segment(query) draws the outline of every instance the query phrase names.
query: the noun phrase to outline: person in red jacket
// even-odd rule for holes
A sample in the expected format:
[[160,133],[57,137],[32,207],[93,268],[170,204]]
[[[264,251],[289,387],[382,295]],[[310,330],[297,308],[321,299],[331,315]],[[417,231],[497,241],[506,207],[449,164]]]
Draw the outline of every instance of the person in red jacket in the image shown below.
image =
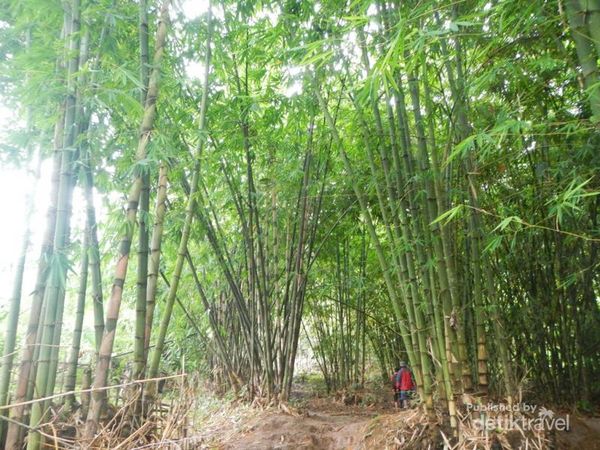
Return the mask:
[[406,408],[408,407],[408,400],[411,394],[411,392],[415,390],[415,385],[413,381],[411,372],[406,363],[404,362],[400,362],[400,367],[396,368],[392,378],[394,394],[395,407]]

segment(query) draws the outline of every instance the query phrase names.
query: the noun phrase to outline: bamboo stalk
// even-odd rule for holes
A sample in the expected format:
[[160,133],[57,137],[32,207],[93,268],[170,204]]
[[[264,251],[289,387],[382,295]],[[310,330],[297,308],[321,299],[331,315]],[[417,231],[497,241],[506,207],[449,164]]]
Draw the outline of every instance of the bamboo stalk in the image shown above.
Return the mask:
[[[580,64],[585,88],[588,92],[589,100],[592,114],[598,121],[600,118],[600,89],[597,85],[600,80],[600,72],[597,63],[598,54],[596,54],[596,50],[600,52],[600,44],[597,42],[600,37],[600,32],[597,28],[600,23],[600,10],[598,1],[588,0],[566,0],[565,4],[572,36],[574,42],[579,63]],[[589,17],[589,28],[586,22],[586,17]],[[592,42],[595,42],[596,48],[595,50]]]
[[[110,298],[107,306],[105,326],[93,383],[95,390],[87,417],[84,435],[85,439],[92,439],[96,431],[104,399],[101,390],[107,383],[109,366],[115,337],[116,327],[119,315],[125,279],[127,274],[128,262],[138,205],[142,188],[142,179],[138,176],[134,181],[129,192],[126,216],[127,226],[121,240],[119,248],[119,257],[116,264],[114,280]],[[165,49],[165,43],[169,19],[170,0],[164,0],[160,14],[160,22],[157,30],[154,56],[144,113],[140,129],[140,136],[136,156],[138,161],[146,157],[147,149],[153,128],[156,111],[156,102],[159,90],[160,67]]]
[[146,306],[144,352],[145,364],[148,357],[150,344],[151,333],[153,326],[154,313],[158,283],[158,277],[160,265],[161,248],[163,233],[163,226],[166,209],[167,186],[168,182],[167,167],[163,162],[159,169],[158,189],[156,196],[153,228],[150,246],[150,258],[148,270],[148,282],[146,296]]
[[[209,7],[207,19],[207,50],[203,80],[203,90],[201,102],[198,132],[200,136],[198,144],[193,156],[194,166],[187,203],[185,220],[179,245],[178,254],[171,280],[171,285],[169,289],[154,351],[149,367],[148,373],[151,378],[157,375],[167,332],[181,276],[189,239],[196,206],[196,195],[200,174],[200,157],[204,148],[205,140],[206,121],[208,105],[209,77],[211,61],[211,42],[213,26],[212,19],[212,10],[209,2]],[[151,385],[146,395],[151,399],[155,393]]]
[[[69,241],[70,227],[71,201],[74,179],[72,172],[75,158],[75,151],[73,147],[79,128],[77,113],[78,107],[74,75],[79,68],[79,55],[80,5],[79,0],[72,0],[65,14],[68,24],[68,49],[70,56],[67,69],[67,89],[64,126],[64,133],[58,190],[54,237],[53,272],[49,277],[45,294],[46,310],[42,332],[41,346],[39,352],[35,386],[38,390],[33,394],[42,397],[53,394],[56,371],[51,369],[57,365],[64,300],[67,274],[66,263],[66,252]],[[30,426],[37,427],[43,420],[45,411],[43,403],[39,402],[33,405],[30,418]],[[27,446],[28,450],[37,450],[40,445],[41,434],[33,432],[28,435]]]
[[[89,266],[89,233],[88,235],[89,224],[87,224],[81,249],[81,258],[79,278],[79,286],[77,298],[74,329],[71,348],[67,364],[67,369],[66,380],[64,390],[71,391],[75,389],[77,374],[77,365],[79,357],[83,325]],[[75,396],[68,396],[64,402],[69,410],[74,406]]]
[[[142,179],[138,216],[138,225],[137,273],[136,294],[136,309],[134,351],[134,367],[133,376],[135,380],[143,377],[146,363],[145,344],[147,293],[148,280],[149,234],[148,218],[150,201],[150,177],[148,172],[144,169],[141,175]],[[148,22],[146,0],[141,0],[139,7],[139,35],[140,57],[140,80],[142,86],[140,90],[140,105],[145,106],[149,77]],[[133,412],[134,420],[137,420],[142,407],[142,396],[138,395]]]

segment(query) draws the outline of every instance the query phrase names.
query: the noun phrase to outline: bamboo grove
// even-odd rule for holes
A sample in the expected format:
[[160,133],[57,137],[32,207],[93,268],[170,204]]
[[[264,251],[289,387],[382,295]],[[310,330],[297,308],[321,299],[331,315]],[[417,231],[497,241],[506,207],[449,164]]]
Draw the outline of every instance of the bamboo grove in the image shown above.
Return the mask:
[[[440,407],[454,429],[463,393],[490,393],[510,398],[524,391],[560,403],[586,405],[599,395],[600,311],[598,303],[600,65],[600,4],[599,0],[327,1],[206,1],[195,18],[175,1],[3,0],[0,7],[1,99],[19,113],[20,124],[3,147],[2,164],[52,170],[44,236],[38,255],[30,255],[27,229],[5,318],[0,385],[1,438],[8,449],[39,449],[45,424],[52,415],[78,410],[85,425],[81,438],[91,442],[99,428],[111,384],[125,372],[129,380],[157,379],[161,374],[194,369],[248,399],[289,400],[298,352],[311,352],[330,390],[363,383],[370,364],[385,378],[400,359],[408,360],[414,371],[423,408],[431,415]],[[135,385],[129,415],[138,426],[151,412],[159,393],[155,382]],[[37,270],[32,294],[22,289],[25,258],[34,258]],[[25,210],[33,210],[33,190]]]

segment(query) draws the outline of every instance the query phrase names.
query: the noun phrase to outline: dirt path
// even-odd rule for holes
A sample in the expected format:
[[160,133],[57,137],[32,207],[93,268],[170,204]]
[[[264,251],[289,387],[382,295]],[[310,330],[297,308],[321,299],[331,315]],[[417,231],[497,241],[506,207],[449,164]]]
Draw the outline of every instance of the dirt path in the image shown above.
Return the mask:
[[[279,410],[277,408],[234,411],[238,418],[232,420],[231,414],[226,420],[210,420],[215,424],[204,441],[210,449],[244,450],[295,449],[306,450],[313,449],[318,450],[357,449],[374,448],[364,444],[375,418],[379,420],[391,416],[395,411],[392,405],[391,398],[385,390],[370,392],[369,404],[349,404],[349,398],[319,397],[307,386],[300,384],[294,387],[294,408]],[[362,397],[355,403],[361,403]]]
[[570,423],[571,429],[567,432],[556,433],[556,449],[600,450],[600,418],[591,418],[571,417]]
[[[443,448],[445,440],[451,436],[452,430],[430,419],[418,408],[400,411],[394,409],[384,396],[367,406],[346,404],[343,398],[327,398],[305,395],[295,404],[297,409],[283,407],[257,408],[242,404],[231,404],[208,415],[197,436],[199,445],[193,448],[216,450],[362,450],[399,449],[414,450]],[[569,431],[554,432],[550,431],[540,434],[515,430],[495,430],[485,434],[466,424],[462,431],[464,440],[459,448],[480,448],[488,450],[502,448],[506,450],[551,448],[557,450],[600,450],[600,417],[571,416]]]
[[365,429],[369,423],[378,414],[374,412],[365,412],[337,413],[307,410],[299,416],[276,413],[270,413],[260,418],[243,434],[235,437],[232,442],[225,443],[223,448],[230,450],[254,449],[268,450],[301,449],[305,450],[314,449],[326,450],[347,449],[358,449],[363,448],[362,442],[365,435]]

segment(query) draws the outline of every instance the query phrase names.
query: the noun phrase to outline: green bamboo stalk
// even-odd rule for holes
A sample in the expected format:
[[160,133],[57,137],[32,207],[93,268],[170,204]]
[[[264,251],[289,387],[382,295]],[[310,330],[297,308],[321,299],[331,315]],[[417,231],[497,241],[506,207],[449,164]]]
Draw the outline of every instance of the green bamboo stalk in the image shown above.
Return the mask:
[[166,199],[168,178],[167,177],[167,166],[163,162],[159,168],[158,188],[156,196],[153,229],[150,244],[150,257],[148,271],[148,282],[146,296],[146,311],[144,339],[144,366],[146,363],[149,352],[151,333],[153,324],[155,304],[160,264],[161,245],[163,232],[163,225],[166,208]]
[[[597,64],[597,60],[600,54],[600,48],[597,55],[594,48],[594,44],[599,47],[598,41],[600,33],[597,28],[600,23],[600,9],[598,9],[598,1],[578,0],[566,0],[565,5],[572,37],[574,42],[579,63],[580,64],[585,88],[588,92],[589,100],[592,113],[596,120],[600,120],[600,88],[598,84],[600,81],[600,72]],[[589,17],[589,28],[586,22],[586,17]],[[593,37],[589,34],[592,29]],[[584,4],[586,9],[583,8]]]
[[480,234],[481,226],[478,222],[478,218],[475,214],[471,214],[469,223],[471,243],[471,261],[473,276],[473,304],[475,324],[477,365],[478,383],[478,387],[480,391],[487,393],[488,385],[488,380],[486,334],[484,326],[485,320],[483,306],[483,282],[481,269],[483,262],[481,255],[481,236]]
[[214,312],[214,307],[211,305],[201,284],[190,254],[186,248],[186,254],[185,256],[193,276],[195,285],[200,297],[203,306],[209,317],[209,322],[215,339],[217,343],[217,347],[221,359],[227,370],[228,376],[235,390],[239,388],[237,380],[234,375],[235,374],[234,367],[217,322]]
[[[427,315],[431,316],[429,301],[431,291],[426,265],[428,258],[425,247],[416,240],[416,246],[413,236],[425,235],[425,239],[428,240],[428,230],[422,226],[421,215],[411,195],[406,196],[412,213],[411,227],[408,223],[406,212],[407,206],[404,199],[398,200],[401,189],[402,174],[399,168],[398,147],[407,147],[403,150],[408,156],[409,152],[408,142],[398,144],[394,139],[390,142],[392,151],[392,159],[395,170],[395,177],[393,176],[386,150],[383,144],[385,134],[375,91],[371,90],[370,101],[380,142],[379,150],[388,196],[394,216],[394,229],[398,237],[398,242],[403,242],[403,249],[396,247],[396,251],[405,253],[397,255],[400,262],[400,270],[399,277],[401,285],[409,285],[409,292],[404,294],[409,297],[405,300],[407,310],[411,319],[411,331],[413,331],[413,343],[416,347],[419,355],[419,364],[414,367],[419,382],[419,388],[428,411],[432,411],[433,403],[430,374],[431,366],[426,343],[424,309]],[[362,47],[363,63],[368,71],[370,66],[363,32],[359,29],[359,39]],[[415,267],[415,259],[420,263],[421,278],[425,301],[420,303],[421,294],[418,281],[418,272]],[[395,128],[391,126],[391,138],[395,138]],[[407,165],[407,177],[412,178],[410,174],[411,167]],[[403,124],[406,130],[408,124]],[[388,108],[388,116],[391,114]]]
[[[291,392],[295,359],[297,348],[297,341],[302,319],[302,305],[306,276],[303,272],[304,250],[307,231],[308,191],[310,180],[310,170],[312,158],[313,128],[311,127],[309,134],[309,140],[303,166],[303,176],[298,198],[298,229],[295,255],[293,266],[289,267],[293,270],[293,275],[289,295],[285,297],[291,300],[291,314],[288,323],[287,342],[284,342],[287,360],[283,367],[283,386],[281,400],[287,401]],[[271,367],[271,354],[266,352],[267,364]],[[263,346],[268,347],[271,340],[267,340]],[[267,377],[267,384],[271,381],[273,377]],[[270,333],[264,337],[270,339]]]
[[[268,263],[265,259],[265,248],[257,200],[257,194],[254,181],[253,166],[254,158],[250,143],[250,127],[248,121],[248,110],[244,108],[240,112],[241,118],[240,123],[246,162],[247,195],[246,200],[248,208],[247,223],[244,223],[244,237],[247,242],[249,290],[250,305],[252,314],[251,327],[251,339],[253,343],[261,337],[266,344],[256,346],[252,351],[252,359],[255,352],[264,353],[261,358],[265,364],[265,374],[267,390],[267,394],[270,398],[272,391],[274,375],[272,364],[273,358],[271,346],[272,335],[271,322],[269,315],[270,308],[267,296],[268,289],[266,271]],[[241,78],[239,74],[236,52],[232,51],[233,73],[238,95],[243,96],[249,96],[248,85],[248,60],[245,60],[243,87]],[[296,324],[295,317],[297,308],[292,307],[290,312],[292,316],[291,323]],[[263,325],[257,332],[255,324],[257,317]],[[226,20],[225,25],[227,30],[228,24]],[[289,359],[286,364],[289,368]],[[253,393],[254,387],[250,386]],[[286,339],[286,343],[291,342]]]
[[90,400],[90,394],[88,390],[91,386],[91,367],[84,367],[82,375],[81,388],[83,392],[81,394],[81,416],[86,417],[89,410]]
[[96,353],[99,352],[101,342],[104,329],[104,312],[102,282],[99,245],[98,241],[96,216],[93,198],[93,186],[94,184],[89,155],[89,149],[85,154],[83,161],[84,194],[86,206],[86,215],[87,229],[89,244],[89,270],[91,274],[91,293],[94,321],[95,345]]
[[[209,2],[209,7],[207,19],[207,50],[203,82],[203,90],[200,109],[199,126],[199,141],[193,156],[194,166],[186,210],[185,222],[180,240],[177,259],[171,279],[171,284],[166,301],[155,347],[147,375],[151,378],[157,376],[168,327],[170,321],[184,262],[196,206],[196,194],[198,188],[200,173],[200,159],[205,143],[206,120],[208,105],[209,78],[211,59],[211,44],[213,27],[212,16],[212,10]],[[154,383],[149,386],[147,395],[151,399],[155,393]]]
[[[416,223],[415,235],[424,235],[433,249],[431,256],[435,255],[440,266],[440,284],[448,286],[445,275],[448,270],[442,243],[443,235],[440,231],[438,224],[434,222],[438,214],[436,196],[429,160],[429,154],[425,132],[424,120],[421,114],[421,95],[415,70],[410,73],[408,78],[408,82],[417,139],[417,147],[418,151],[417,162],[417,166],[421,174],[425,191],[427,196],[422,217],[421,228]],[[423,270],[423,279],[427,282],[428,276],[426,267],[427,259],[423,254],[420,259]],[[431,305],[436,302],[436,298],[431,298]],[[429,224],[433,224],[433,229],[429,230]],[[448,292],[452,292],[450,287]]]
[[[123,292],[123,288],[127,272],[129,256],[139,201],[143,184],[140,175],[134,181],[129,192],[126,216],[127,224],[119,248],[119,257],[116,264],[114,280],[111,295],[107,307],[105,326],[93,383],[94,389],[100,389],[106,386],[110,361],[112,353],[116,329]],[[170,0],[165,0],[161,8],[159,25],[157,30],[154,55],[151,74],[143,117],[140,129],[140,137],[136,154],[137,161],[145,158],[154,123],[160,75],[160,68],[165,48],[166,37],[169,20],[169,12]],[[84,439],[92,440],[97,429],[101,411],[104,401],[103,391],[94,391],[86,422],[86,427],[83,435]]]
[[[142,176],[142,188],[140,198],[138,218],[139,227],[138,234],[137,275],[136,310],[135,331],[134,362],[135,366],[133,375],[134,379],[142,379],[146,363],[145,350],[145,337],[148,266],[148,239],[149,235],[147,222],[148,218],[150,197],[150,176],[145,170]],[[148,31],[148,23],[147,4],[146,0],[141,0],[139,7],[139,34],[140,56],[140,79],[142,86],[140,93],[140,102],[143,107],[145,103],[149,78]],[[141,395],[138,400],[141,402]],[[142,403],[138,403],[138,408]]]
[[139,32],[140,71],[140,81],[141,85],[140,92],[140,103],[143,107],[146,102],[149,85],[150,71],[149,60],[149,37],[148,14],[148,9],[147,0],[139,0],[139,20],[138,24]]
[[[431,294],[433,314],[433,320],[436,338],[435,343],[437,347],[436,357],[440,361],[443,392],[448,408],[451,427],[456,430],[458,423],[456,415],[456,405],[452,389],[452,381],[450,371],[450,367],[445,349],[447,338],[444,332],[444,320],[439,301],[436,288],[434,269],[430,268],[430,275],[431,280],[430,285],[432,290]],[[439,165],[436,149],[436,144],[434,126],[434,114],[432,97],[428,80],[427,65],[423,63],[423,82],[425,105],[426,112],[425,116],[429,118],[428,123],[428,133],[431,162],[431,171],[433,187],[435,194],[435,199],[431,198],[431,192],[428,193],[428,202],[435,201],[435,205],[428,205],[430,213],[436,215],[440,213],[442,201],[441,200],[441,189],[439,181],[440,176]],[[434,223],[432,226],[432,235],[440,236],[444,234],[444,230],[436,230]]]
[[[96,215],[93,198],[93,191],[94,183],[89,145],[91,141],[90,133],[93,128],[91,109],[92,104],[86,104],[81,107],[87,134],[82,146],[84,150],[81,158],[84,193],[86,205],[86,220],[88,225],[89,243],[89,268],[92,280],[91,285],[91,292],[94,321],[95,343],[96,356],[97,358],[104,330],[104,314],[102,281],[99,246],[98,241]],[[97,46],[98,50],[92,59],[90,69],[91,75],[88,82],[86,72],[82,71],[79,75],[81,86],[91,86],[91,94],[86,98],[91,99],[97,90],[96,78],[101,59],[102,45],[108,34],[111,24],[111,16],[107,15],[100,32]],[[89,30],[86,30],[85,41],[89,41]],[[87,46],[81,46],[86,49],[84,61],[87,57]],[[111,7],[113,7],[115,0],[111,0]]]
[[148,257],[148,229],[147,222],[149,206],[149,178],[147,174],[143,174],[142,189],[140,201],[138,245],[137,286],[135,331],[134,360],[135,364],[134,373],[134,379],[142,378],[145,366],[145,339],[146,317],[147,293]]
[[[88,224],[84,233],[84,239],[81,248],[81,264],[79,278],[80,276],[76,308],[74,329],[71,348],[67,365],[67,369],[66,380],[64,390],[68,392],[74,390],[76,385],[77,371],[83,325],[87,287],[89,263],[89,241]],[[74,406],[75,396],[73,394],[66,397],[65,403],[69,411]]]
[[[34,164],[34,184],[25,199],[25,227],[21,249],[15,271],[12,294],[10,299],[3,353],[0,362],[0,407],[5,406],[9,398],[9,390],[16,346],[18,325],[21,303],[23,279],[28,248],[30,244],[31,226],[30,222],[34,207],[35,193],[40,173],[41,156],[37,150],[33,156]],[[27,155],[31,154],[32,124],[32,111],[30,107],[27,112],[27,128],[29,135],[29,141],[26,148]],[[4,442],[7,424],[2,418],[8,416],[8,411],[3,410],[0,416],[0,444]],[[31,30],[28,29],[26,35],[26,47],[29,48],[31,44]]]
[[408,353],[411,366],[417,366],[417,359],[414,353],[407,324],[399,318],[403,317],[400,308],[400,302],[396,293],[395,287],[390,276],[390,268],[373,223],[364,194],[357,182],[357,178],[355,175],[347,155],[345,149],[326,104],[320,92],[319,85],[316,79],[314,81],[314,92],[333,138],[345,167],[347,173],[352,183],[353,189],[359,203],[369,234],[374,246],[382,270],[385,283],[394,309],[398,319],[404,344]]
[[[48,376],[46,381],[45,396],[52,395],[55,390],[60,352],[63,321],[67,278],[65,273],[64,284],[60,286],[58,291],[57,306],[53,321],[53,325],[52,344],[50,348],[48,371]],[[70,219],[72,212],[72,197],[77,178],[76,174],[71,173],[69,181],[67,199],[68,197],[68,203],[66,207],[66,214],[69,220],[65,227],[65,249],[68,248],[70,241]],[[71,170],[75,170],[73,164],[77,158],[75,155],[72,163]],[[44,402],[44,410],[49,406],[49,402]]]
[[[68,69],[78,71],[75,78],[75,71],[67,83],[67,87],[70,91],[69,95],[74,97],[72,100],[74,104],[73,129],[65,131],[65,141],[73,144],[73,157],[67,197],[66,214],[68,219],[65,230],[65,249],[70,240],[72,204],[73,190],[80,174],[75,168],[75,163],[81,159],[82,148],[88,144],[85,138],[79,143],[79,136],[86,138],[90,119],[84,116],[83,105],[79,91],[86,83],[85,72],[80,70],[87,62],[89,54],[89,30],[80,36],[79,41],[72,44],[79,47],[76,61],[73,53]],[[48,370],[48,378],[46,384],[46,396],[54,393],[58,371],[66,289],[66,276],[65,283],[59,291],[58,305],[55,317],[53,344],[50,355],[50,362]],[[85,290],[87,286],[87,272],[89,259],[86,254],[86,262],[85,286],[81,301],[85,300]],[[44,410],[49,406],[49,402],[44,402]],[[84,233],[87,239],[87,225]],[[78,24],[77,29],[82,28]],[[62,379],[64,382],[64,371]],[[77,359],[74,364],[77,366]]]
[[[431,385],[429,374],[428,350],[425,346],[425,337],[420,330],[424,329],[423,318],[418,304],[419,290],[417,283],[417,277],[414,265],[414,257],[411,245],[413,241],[405,210],[406,205],[396,206],[394,200],[396,196],[393,189],[387,161],[382,157],[382,165],[385,175],[387,192],[392,211],[397,211],[400,223],[398,221],[396,214],[393,215],[394,225],[387,224],[393,237],[391,241],[393,252],[396,256],[394,267],[397,276],[405,310],[408,317],[413,351],[420,356],[412,366],[415,371],[419,387],[428,409],[432,409]],[[360,122],[363,127],[363,135],[366,151],[373,177],[377,175],[374,158],[367,135],[368,131],[362,117],[360,105],[355,101],[355,107],[361,118]],[[373,110],[378,111],[378,107],[374,105]],[[380,133],[384,132],[381,125]]]
[[[54,357],[58,358],[57,338],[60,339],[60,330],[55,329],[61,327],[67,271],[66,252],[69,240],[71,203],[74,178],[72,172],[75,153],[73,147],[78,130],[77,115],[77,92],[74,76],[79,66],[79,50],[80,6],[79,0],[72,0],[65,14],[68,18],[68,49],[70,57],[67,69],[67,90],[65,114],[65,123],[58,193],[56,224],[54,239],[54,260],[45,294],[46,309],[36,377],[37,397],[43,397],[53,392],[56,370],[52,371]],[[30,426],[37,427],[43,419],[45,412],[45,402],[38,401],[31,406]],[[41,443],[41,434],[32,431],[28,436],[27,445],[28,450],[37,450]]]
[[600,55],[600,0],[579,0],[581,10],[585,18],[588,29],[589,35],[595,47],[597,56]]
[[26,407],[20,403],[32,398],[35,375],[35,360],[37,362],[41,339],[40,324],[45,314],[45,306],[44,299],[48,276],[49,261],[53,251],[56,222],[59,183],[63,142],[63,135],[65,115],[64,105],[60,105],[58,113],[58,117],[54,132],[54,150],[50,200],[47,212],[47,225],[42,244],[30,312],[29,321],[24,342],[16,388],[13,402],[20,405],[10,409],[10,422],[8,428],[5,449],[20,450],[22,446],[23,428],[17,425],[22,422]]

